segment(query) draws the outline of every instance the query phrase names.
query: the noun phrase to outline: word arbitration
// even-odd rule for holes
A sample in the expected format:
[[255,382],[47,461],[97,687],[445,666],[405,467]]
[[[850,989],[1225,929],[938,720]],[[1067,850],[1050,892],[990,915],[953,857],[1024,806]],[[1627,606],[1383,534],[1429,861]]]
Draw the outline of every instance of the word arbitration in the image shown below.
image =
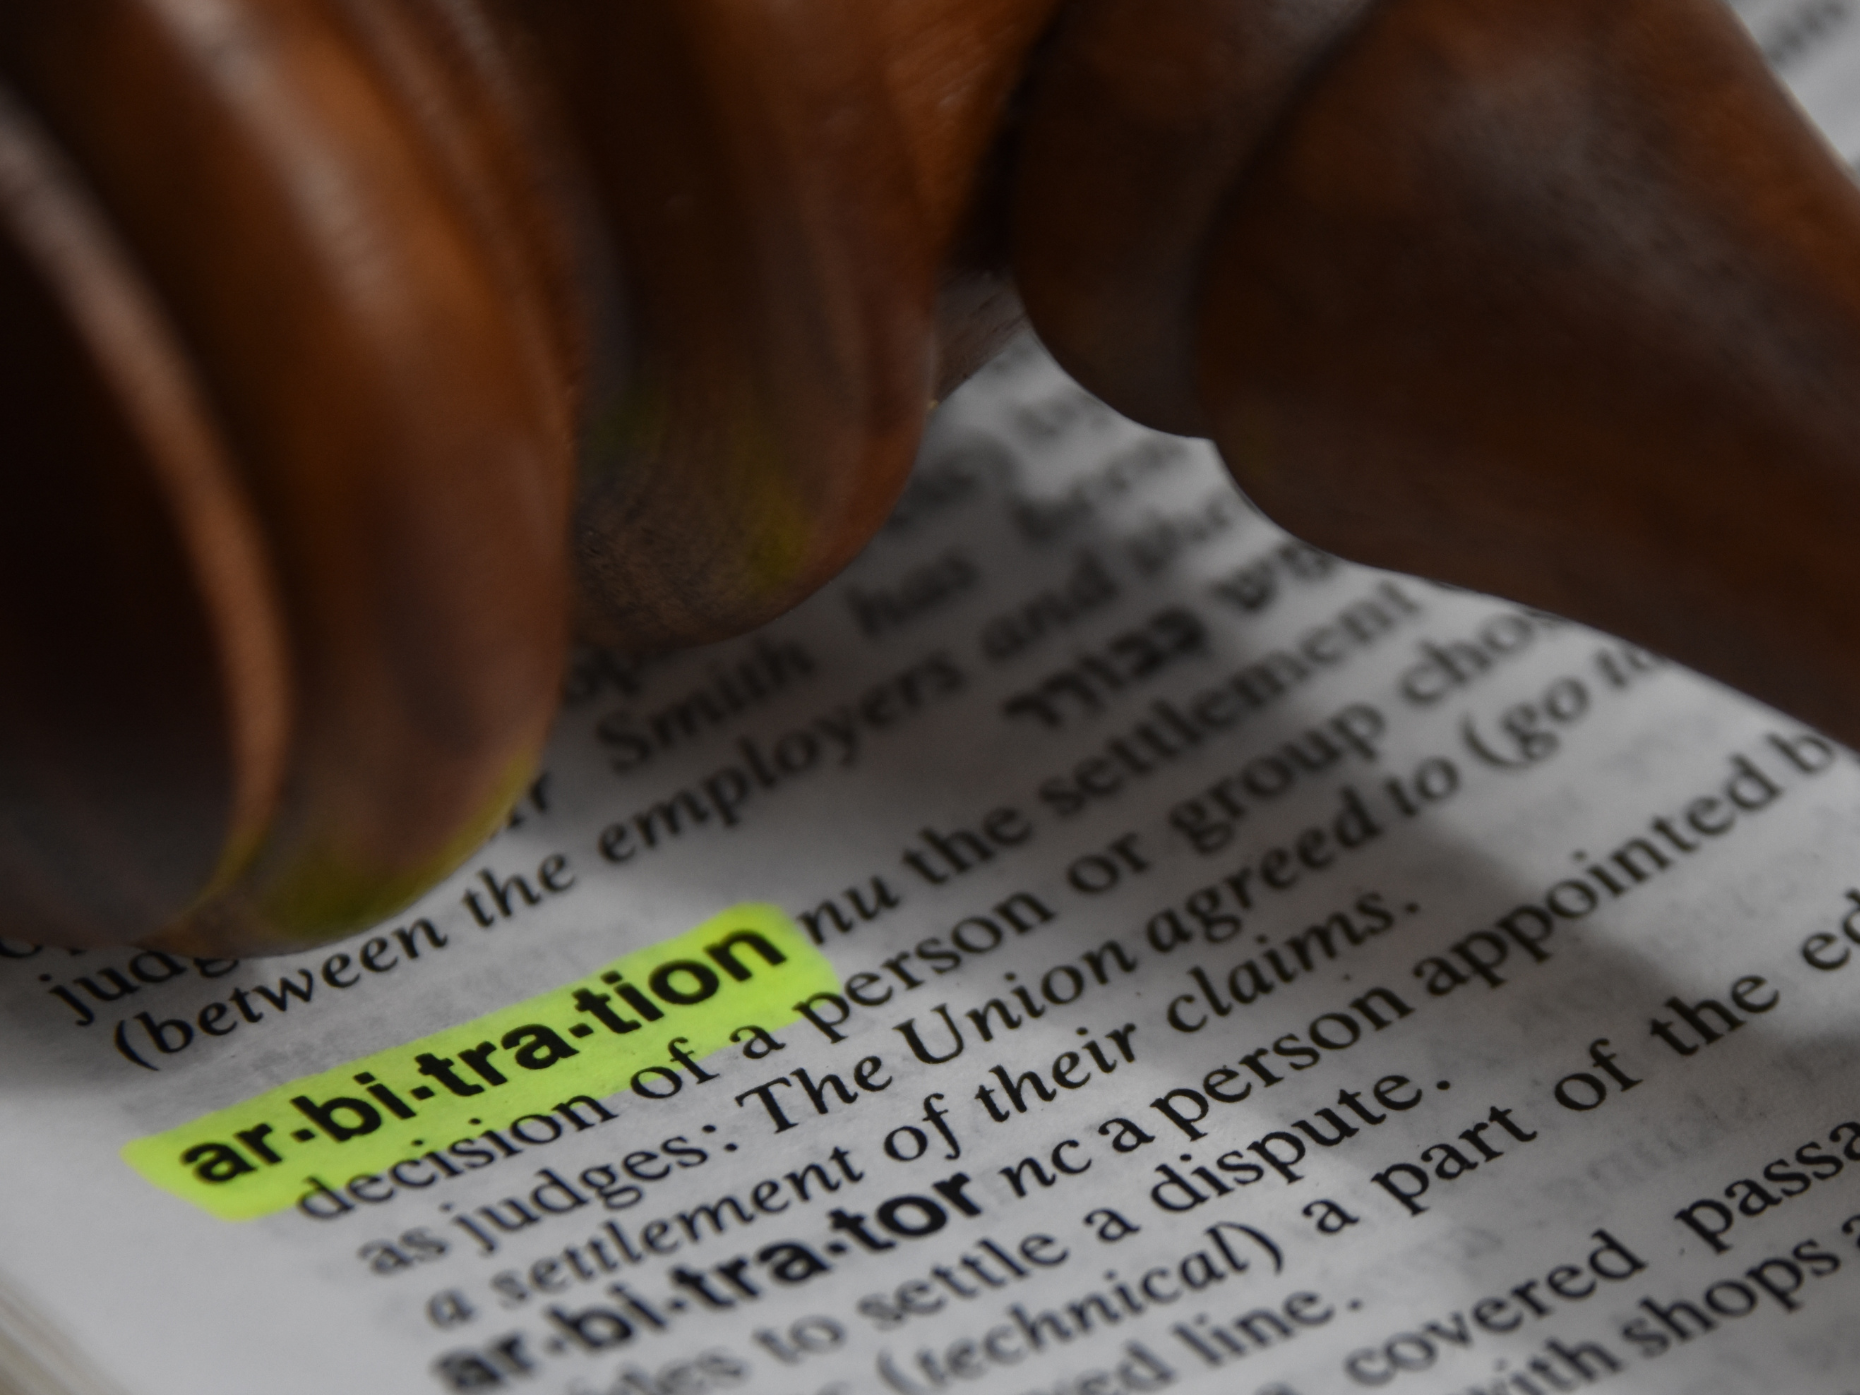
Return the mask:
[[644,1100],[671,1098],[689,1078],[700,1085],[713,1078],[700,1059],[731,1044],[731,1032],[750,1024],[767,1031],[797,1020],[796,1000],[841,987],[831,967],[781,910],[746,904],[675,938],[627,956],[582,980],[362,1060],[281,1085],[254,1099],[126,1146],[123,1157],[150,1181],[225,1219],[252,1219],[330,1189],[313,1170],[337,1165],[359,1173],[352,1181],[387,1186],[407,1168],[423,1162],[457,1176],[457,1161],[473,1167],[472,1137],[429,1148],[426,1139],[478,1132],[489,1105],[515,1115],[507,1129],[527,1142],[542,1131],[560,1134],[559,1114],[579,1129],[613,1116],[598,1101],[627,1087]]

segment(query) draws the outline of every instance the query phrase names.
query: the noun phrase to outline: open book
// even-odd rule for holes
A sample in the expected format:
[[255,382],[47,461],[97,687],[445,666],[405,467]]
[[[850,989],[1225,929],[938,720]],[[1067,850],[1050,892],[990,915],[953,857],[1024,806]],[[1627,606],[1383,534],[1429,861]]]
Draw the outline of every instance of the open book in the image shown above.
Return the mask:
[[[745,640],[648,663],[581,655],[547,765],[503,831],[443,888],[372,934],[294,959],[236,962],[0,947],[0,1388],[28,1395],[513,1391],[590,1395],[1272,1392],[1850,1391],[1860,1386],[1860,789],[1856,757],[1797,725],[1611,638],[1509,604],[1343,564],[1286,538],[1243,504],[1206,445],[1146,433],[1112,416],[1022,343],[943,409],[897,517],[851,572],[799,611]],[[1860,8],[1850,0],[1772,0],[1746,16],[1834,137],[1860,146]]]

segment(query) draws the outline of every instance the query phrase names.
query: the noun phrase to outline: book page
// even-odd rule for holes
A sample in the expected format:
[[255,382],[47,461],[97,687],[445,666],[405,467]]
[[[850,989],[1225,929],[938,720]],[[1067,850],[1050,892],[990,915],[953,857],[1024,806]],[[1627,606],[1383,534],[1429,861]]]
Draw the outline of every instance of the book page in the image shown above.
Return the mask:
[[1746,23],[1767,59],[1851,164],[1860,158],[1860,87],[1854,83],[1860,36],[1860,8],[1853,0],[1735,0],[1732,7]]
[[[847,574],[794,613],[743,640],[648,662],[581,654],[545,766],[502,832],[441,887],[386,925],[311,954],[240,962],[0,944],[0,1386],[159,1394],[505,1390],[570,1395],[1257,1392],[1849,1391],[1860,1378],[1860,766],[1815,732],[1617,640],[1513,604],[1343,563],[1290,539],[1246,506],[1206,444],[1147,433],[1108,412],[1023,341],[941,410],[897,516]],[[1847,0],[1749,4],[1751,27],[1844,152],[1860,153],[1860,27]]]

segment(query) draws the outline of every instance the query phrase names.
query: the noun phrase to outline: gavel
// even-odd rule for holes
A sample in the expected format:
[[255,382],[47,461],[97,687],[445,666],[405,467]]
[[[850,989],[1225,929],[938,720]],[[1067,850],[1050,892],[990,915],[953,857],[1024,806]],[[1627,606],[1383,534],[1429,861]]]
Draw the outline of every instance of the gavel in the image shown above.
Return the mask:
[[928,410],[1026,321],[1084,387],[1140,423],[1213,439],[1246,494],[1296,534],[1338,554],[1500,594],[1620,633],[1853,741],[1860,721],[1860,192],[1718,0],[89,0],[10,0],[0,8],[0,411],[9,497],[0,517],[0,934],[72,947],[132,943],[203,955],[289,952],[355,931],[395,911],[452,869],[497,825],[542,748],[570,636],[642,652],[727,638],[790,608],[845,565],[880,525],[906,477]]

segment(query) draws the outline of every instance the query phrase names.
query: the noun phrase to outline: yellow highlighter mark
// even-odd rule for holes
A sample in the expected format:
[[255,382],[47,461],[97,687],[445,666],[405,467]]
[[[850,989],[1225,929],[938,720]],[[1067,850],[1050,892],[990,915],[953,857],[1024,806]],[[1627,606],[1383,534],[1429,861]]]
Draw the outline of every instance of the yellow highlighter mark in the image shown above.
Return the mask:
[[277,1087],[257,1097],[124,1146],[124,1159],[153,1184],[226,1220],[247,1220],[285,1209],[334,1180],[339,1187],[356,1179],[386,1185],[382,1176],[457,1175],[471,1165],[469,1140],[480,1134],[492,1111],[525,1141],[547,1141],[614,1116],[600,1101],[629,1086],[646,1097],[670,1097],[704,1057],[729,1045],[732,1030],[751,1024],[773,1031],[797,1021],[797,1003],[841,987],[829,963],[786,915],[774,906],[751,904],[733,908],[679,936],[623,957],[582,979],[427,1037]]

